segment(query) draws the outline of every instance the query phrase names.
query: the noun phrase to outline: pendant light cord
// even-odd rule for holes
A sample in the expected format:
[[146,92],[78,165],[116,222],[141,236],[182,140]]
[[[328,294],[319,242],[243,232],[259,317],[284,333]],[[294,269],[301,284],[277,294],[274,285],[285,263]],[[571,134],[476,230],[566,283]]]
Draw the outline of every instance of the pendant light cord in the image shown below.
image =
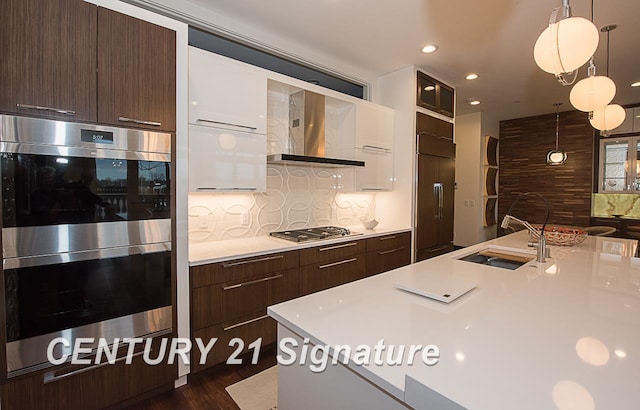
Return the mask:
[[610,30],[607,30],[607,59],[606,72],[606,76],[609,77],[609,73],[610,47]]
[[557,106],[556,121],[556,151],[558,151],[559,132],[559,106]]

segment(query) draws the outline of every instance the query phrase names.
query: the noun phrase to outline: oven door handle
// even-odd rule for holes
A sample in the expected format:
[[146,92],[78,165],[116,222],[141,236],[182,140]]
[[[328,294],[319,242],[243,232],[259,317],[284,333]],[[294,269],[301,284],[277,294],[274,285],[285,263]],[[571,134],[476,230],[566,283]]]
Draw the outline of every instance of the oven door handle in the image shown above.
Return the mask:
[[109,259],[134,255],[148,254],[153,253],[171,251],[171,242],[151,244],[127,246],[75,252],[61,253],[49,255],[11,258],[3,259],[3,269],[12,269],[28,267],[60,264],[81,261],[104,259]]

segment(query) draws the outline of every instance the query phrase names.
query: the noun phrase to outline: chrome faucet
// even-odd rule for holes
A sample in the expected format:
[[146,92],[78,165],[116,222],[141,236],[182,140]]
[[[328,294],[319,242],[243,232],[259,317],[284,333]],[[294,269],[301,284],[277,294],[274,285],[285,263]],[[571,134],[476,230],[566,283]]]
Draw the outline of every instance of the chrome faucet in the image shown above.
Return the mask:
[[[548,222],[550,209],[547,201],[541,194],[533,192],[524,192],[526,193],[519,194],[510,207],[502,221],[501,226],[503,229],[507,229],[511,220],[516,221],[522,224],[534,237],[538,237],[537,257],[535,261],[542,263],[546,262],[546,258],[549,254],[546,244],[546,239],[544,235],[547,222]],[[545,218],[540,232],[529,223],[526,221],[521,220],[510,215],[512,210],[519,200],[525,196],[536,196],[542,199],[544,202],[546,210]]]

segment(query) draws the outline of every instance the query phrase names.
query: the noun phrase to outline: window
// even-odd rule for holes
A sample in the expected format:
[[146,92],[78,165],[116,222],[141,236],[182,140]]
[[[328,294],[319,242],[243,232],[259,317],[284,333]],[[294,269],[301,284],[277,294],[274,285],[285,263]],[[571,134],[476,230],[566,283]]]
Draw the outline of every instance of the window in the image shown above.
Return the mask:
[[640,193],[640,136],[635,136],[631,137],[602,139],[600,143],[600,164],[599,168],[600,182],[598,191],[601,193]]
[[189,45],[269,70],[331,89],[361,99],[365,99],[366,90],[364,85],[337,76],[269,53],[198,29],[193,27],[189,27]]

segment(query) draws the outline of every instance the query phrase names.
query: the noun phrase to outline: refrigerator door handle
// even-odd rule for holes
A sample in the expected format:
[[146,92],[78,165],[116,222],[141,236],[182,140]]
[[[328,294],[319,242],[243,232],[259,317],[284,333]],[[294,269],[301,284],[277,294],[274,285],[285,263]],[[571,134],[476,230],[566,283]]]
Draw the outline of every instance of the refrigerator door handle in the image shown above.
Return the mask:
[[434,199],[436,202],[436,208],[437,210],[435,214],[435,219],[442,219],[443,211],[443,188],[442,183],[437,182],[433,184],[434,195]]

